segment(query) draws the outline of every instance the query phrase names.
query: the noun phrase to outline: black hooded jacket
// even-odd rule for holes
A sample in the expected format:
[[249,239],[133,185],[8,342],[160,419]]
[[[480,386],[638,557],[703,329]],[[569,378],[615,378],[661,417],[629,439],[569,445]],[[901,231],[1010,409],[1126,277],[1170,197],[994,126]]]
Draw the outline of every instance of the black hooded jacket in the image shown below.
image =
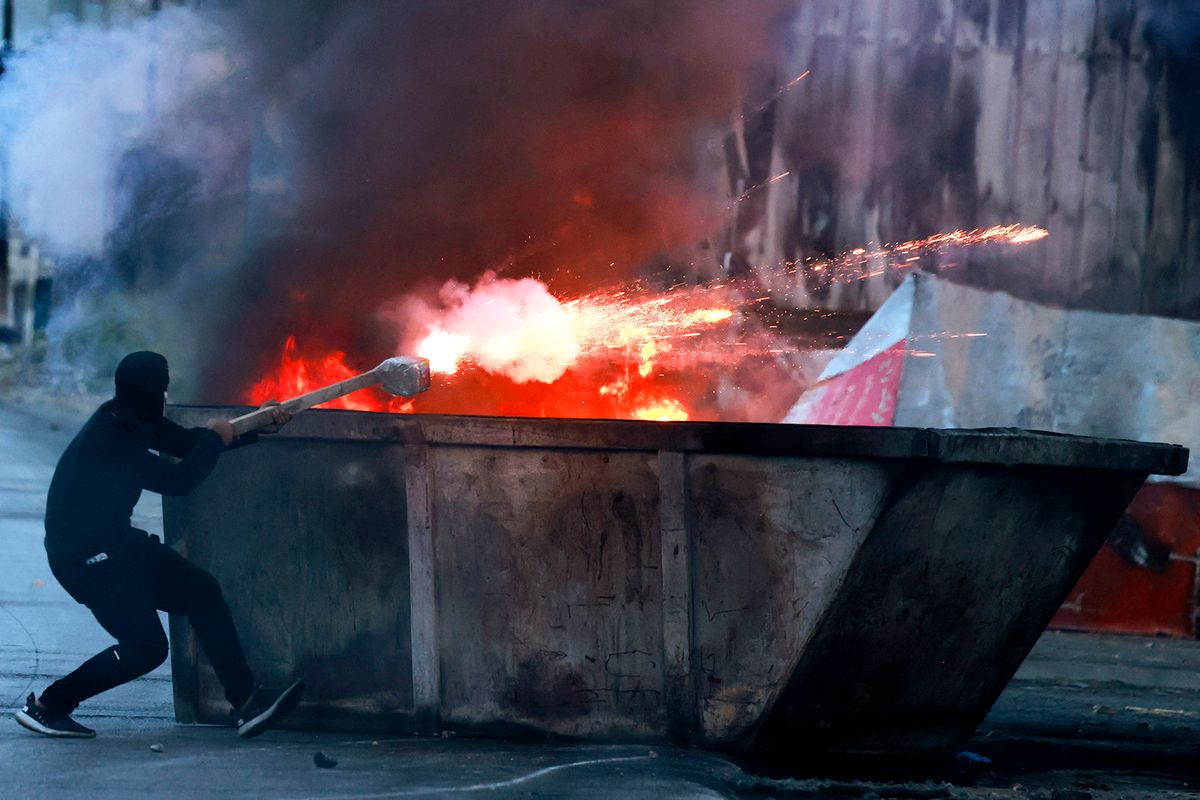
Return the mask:
[[[143,490],[174,496],[187,495],[209,475],[225,447],[218,433],[208,428],[186,429],[161,416],[166,385],[166,360],[161,358],[136,360],[135,356],[157,356],[149,353],[135,353],[123,361],[117,372],[117,397],[101,405],[71,442],[58,462],[48,493],[45,523],[47,552],[52,563],[88,558],[105,551],[110,556],[147,535],[131,527],[131,514]],[[135,362],[132,376],[121,371],[132,358]],[[256,436],[240,438],[235,444],[249,444]],[[166,456],[183,459],[177,462]]]

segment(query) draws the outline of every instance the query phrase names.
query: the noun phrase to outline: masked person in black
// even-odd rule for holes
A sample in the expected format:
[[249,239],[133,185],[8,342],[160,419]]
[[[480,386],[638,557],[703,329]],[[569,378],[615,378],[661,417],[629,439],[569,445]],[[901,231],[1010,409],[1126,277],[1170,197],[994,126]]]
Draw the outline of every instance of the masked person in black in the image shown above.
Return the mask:
[[[150,672],[165,661],[169,647],[156,610],[187,616],[235,711],[239,735],[247,738],[263,732],[296,707],[304,688],[299,680],[280,693],[258,687],[248,666],[228,608],[216,579],[147,533],[130,526],[132,511],[143,490],[174,496],[187,495],[209,475],[223,450],[255,441],[256,433],[237,438],[228,420],[210,420],[206,427],[185,429],[162,416],[169,379],[167,360],[157,353],[141,351],[126,356],[115,371],[115,398],[102,404],[74,438],[58,462],[47,497],[45,544],[52,573],[75,600],[86,606],[118,643],[94,656],[70,674],[50,685],[38,699],[32,692],[16,720],[32,731],[56,737],[93,737],[96,733],[73,720],[70,715],[82,701]],[[278,408],[266,433],[273,433],[291,418],[287,412]]]

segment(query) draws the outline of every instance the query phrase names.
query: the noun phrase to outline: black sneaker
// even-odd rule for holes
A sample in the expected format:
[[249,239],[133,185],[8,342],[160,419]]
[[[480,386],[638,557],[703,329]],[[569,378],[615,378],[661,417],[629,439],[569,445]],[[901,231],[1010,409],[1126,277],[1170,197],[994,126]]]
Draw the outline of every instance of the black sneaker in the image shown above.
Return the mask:
[[88,728],[73,720],[70,715],[53,711],[37,704],[35,694],[29,693],[25,707],[14,715],[16,720],[28,730],[47,736],[65,738],[94,738],[96,734],[94,730]]
[[256,686],[249,700],[236,712],[238,731],[238,735],[243,738],[252,738],[275,726],[277,722],[293,711],[301,700],[304,690],[304,683],[298,680],[282,691],[278,693]]

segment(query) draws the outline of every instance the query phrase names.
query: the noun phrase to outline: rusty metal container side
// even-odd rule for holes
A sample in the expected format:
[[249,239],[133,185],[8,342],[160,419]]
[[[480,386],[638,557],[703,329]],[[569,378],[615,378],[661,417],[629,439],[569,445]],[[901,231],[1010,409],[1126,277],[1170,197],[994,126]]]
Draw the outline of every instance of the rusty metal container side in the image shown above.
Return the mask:
[[[211,478],[190,497],[163,501],[167,539],[220,579],[255,671],[265,683],[302,675],[311,687],[291,726],[351,730],[436,730],[692,744],[733,748],[897,751],[947,748],[969,736],[1015,671],[1146,475],[1186,469],[1184,448],[1019,432],[413,416],[330,411],[301,414],[283,433],[224,456]],[[229,718],[220,687],[185,623],[171,621],[176,714],[181,721],[222,722]],[[185,425],[241,409],[175,407],[169,413]]]

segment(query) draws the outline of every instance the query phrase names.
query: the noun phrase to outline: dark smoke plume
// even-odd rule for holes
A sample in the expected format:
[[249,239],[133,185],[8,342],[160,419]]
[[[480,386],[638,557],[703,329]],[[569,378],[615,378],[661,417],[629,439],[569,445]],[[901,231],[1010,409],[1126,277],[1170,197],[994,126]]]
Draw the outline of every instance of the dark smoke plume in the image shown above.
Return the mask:
[[376,329],[372,314],[385,302],[417,290],[432,290],[448,279],[472,279],[493,268],[505,277],[540,276],[558,290],[573,291],[625,278],[654,255],[703,239],[719,225],[727,198],[718,186],[698,183],[720,156],[715,145],[738,103],[748,69],[769,59],[780,3],[775,0],[641,0],[509,2],[498,0],[438,0],[427,2],[328,3],[298,24],[290,20],[296,4],[258,3],[241,12],[244,40],[267,44],[255,68],[258,82],[277,81],[262,113],[278,156],[276,210],[266,214],[261,244],[235,272],[236,278],[191,303],[209,356],[202,382],[207,399],[227,401],[238,397],[277,357],[287,334],[297,334],[302,351],[347,350],[368,367],[395,345],[395,334]]

